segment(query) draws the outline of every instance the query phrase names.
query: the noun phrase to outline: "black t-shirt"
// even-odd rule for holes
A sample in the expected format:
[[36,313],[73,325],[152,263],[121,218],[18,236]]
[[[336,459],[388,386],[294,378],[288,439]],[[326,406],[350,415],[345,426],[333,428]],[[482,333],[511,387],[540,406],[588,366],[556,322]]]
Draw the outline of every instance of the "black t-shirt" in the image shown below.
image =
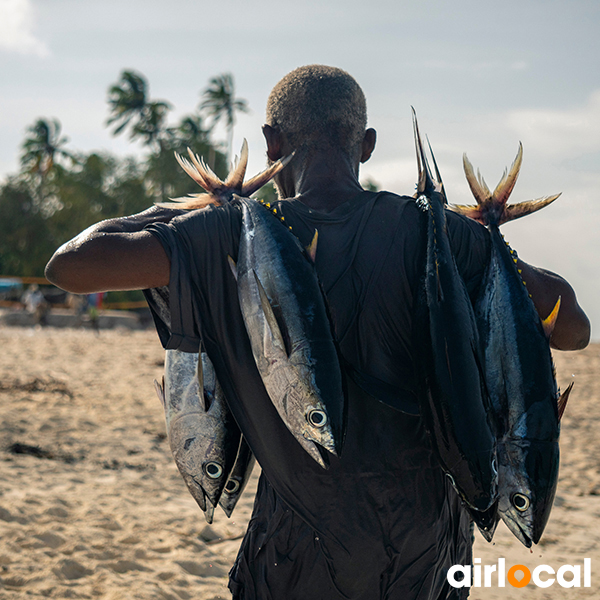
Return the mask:
[[[170,289],[151,292],[169,298],[170,315],[155,315],[164,347],[196,352],[201,341],[211,358],[231,409],[263,471],[252,520],[232,574],[231,588],[238,598],[370,598],[434,599],[447,597],[446,571],[453,563],[470,564],[469,519],[434,458],[421,419],[392,409],[348,379],[348,427],[342,456],[325,471],[308,456],[285,427],[267,395],[255,365],[237,299],[237,287],[226,256],[237,259],[241,221],[240,205],[235,204],[187,213],[166,224],[158,223],[147,228],[159,238],[171,260]],[[424,247],[422,216],[413,199],[386,193],[363,192],[329,213],[314,211],[295,199],[277,202],[278,213],[306,247],[318,228],[319,238],[315,265],[324,289],[343,359],[355,369],[412,397],[418,392],[413,344],[413,302],[422,272]],[[490,252],[487,231],[476,223],[448,212],[448,228],[457,264],[471,294],[475,294]]]

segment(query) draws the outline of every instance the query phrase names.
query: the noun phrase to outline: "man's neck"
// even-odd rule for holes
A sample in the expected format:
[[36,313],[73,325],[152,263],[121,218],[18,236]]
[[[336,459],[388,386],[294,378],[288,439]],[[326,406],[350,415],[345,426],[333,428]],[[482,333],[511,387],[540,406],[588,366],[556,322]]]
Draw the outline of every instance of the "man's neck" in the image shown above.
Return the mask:
[[362,189],[358,180],[358,166],[353,164],[350,158],[339,152],[331,152],[321,151],[300,159],[298,163],[294,165],[294,160],[290,165],[290,172],[280,180],[281,191],[288,197],[294,197],[313,209],[325,212],[330,212],[345,202],[355,197]]

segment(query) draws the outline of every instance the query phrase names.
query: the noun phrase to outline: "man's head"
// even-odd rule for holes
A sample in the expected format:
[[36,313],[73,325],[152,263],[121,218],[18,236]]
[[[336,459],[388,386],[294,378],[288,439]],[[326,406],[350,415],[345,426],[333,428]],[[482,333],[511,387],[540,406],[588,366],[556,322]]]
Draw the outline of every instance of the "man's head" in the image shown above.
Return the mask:
[[334,148],[340,150],[358,161],[361,155],[361,146],[365,135],[367,118],[365,97],[358,83],[346,72],[338,68],[319,65],[308,65],[294,70],[277,83],[271,92],[267,104],[267,125],[284,136],[292,150],[311,152],[316,149]]

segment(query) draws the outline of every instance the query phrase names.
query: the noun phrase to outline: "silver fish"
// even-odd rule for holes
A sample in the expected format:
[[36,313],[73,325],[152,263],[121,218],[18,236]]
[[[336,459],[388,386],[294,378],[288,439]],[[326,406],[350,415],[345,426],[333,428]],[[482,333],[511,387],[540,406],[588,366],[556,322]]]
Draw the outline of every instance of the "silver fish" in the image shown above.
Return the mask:
[[177,350],[166,350],[165,373],[162,386],[155,381],[156,390],[165,410],[167,433],[171,450],[177,466],[191,494],[205,513],[206,520],[211,524],[214,511],[235,463],[241,435],[232,417],[211,363],[205,353],[200,354],[181,352]]
[[237,265],[230,257],[230,264],[237,280],[240,306],[251,344],[254,358],[267,392],[284,423],[300,444],[316,462],[326,468],[322,447],[336,456],[342,445],[345,411],[340,366],[321,290],[313,266],[295,237],[257,201],[241,197],[243,220]]
[[512,532],[527,548],[539,541],[549,517],[556,489],[559,463],[559,421],[570,392],[570,388],[559,398],[549,343],[549,338],[558,314],[560,298],[551,314],[545,321],[541,321],[518,269],[516,253],[505,241],[499,230],[500,224],[536,211],[554,201],[558,195],[507,206],[507,200],[515,185],[522,161],[521,145],[516,158],[492,194],[480,174],[477,178],[465,154],[463,160],[467,180],[479,205],[451,207],[456,211],[475,219],[488,227],[491,239],[491,256],[480,295],[476,303],[476,315],[485,353],[485,374],[497,426],[499,485],[498,513]]
[[433,446],[442,468],[478,523],[488,518],[486,513],[496,500],[497,474],[495,467],[495,444],[488,413],[488,399],[483,378],[478,333],[472,306],[464,283],[458,271],[448,237],[445,212],[446,198],[439,172],[430,148],[437,180],[433,178],[422,144],[415,114],[413,108],[413,119],[419,176],[417,191],[417,202],[427,213],[427,247],[423,288],[417,310],[417,321],[421,321],[421,338],[425,387],[421,403],[421,412]]
[[255,458],[243,435],[242,434],[235,463],[229,475],[219,502],[219,504],[225,512],[228,517],[230,517],[238,501],[241,496],[250,477],[255,463]]

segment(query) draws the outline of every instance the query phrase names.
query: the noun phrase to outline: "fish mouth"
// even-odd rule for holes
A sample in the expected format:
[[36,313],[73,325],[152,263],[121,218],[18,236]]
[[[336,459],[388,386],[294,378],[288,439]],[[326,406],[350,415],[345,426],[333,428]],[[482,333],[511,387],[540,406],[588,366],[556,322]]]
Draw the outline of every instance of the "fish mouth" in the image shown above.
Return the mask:
[[525,547],[529,548],[533,545],[532,537],[524,528],[520,526],[518,522],[514,519],[507,513],[502,513],[503,520],[509,529]]

